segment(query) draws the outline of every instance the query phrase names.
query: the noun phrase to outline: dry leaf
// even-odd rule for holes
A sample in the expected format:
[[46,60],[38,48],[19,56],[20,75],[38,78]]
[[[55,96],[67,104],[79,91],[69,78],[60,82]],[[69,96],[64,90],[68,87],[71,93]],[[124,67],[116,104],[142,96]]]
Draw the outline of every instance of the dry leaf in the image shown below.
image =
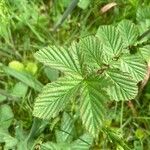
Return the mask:
[[104,13],[108,11],[112,8],[118,4],[116,2],[112,2],[107,4],[101,8],[101,13]]

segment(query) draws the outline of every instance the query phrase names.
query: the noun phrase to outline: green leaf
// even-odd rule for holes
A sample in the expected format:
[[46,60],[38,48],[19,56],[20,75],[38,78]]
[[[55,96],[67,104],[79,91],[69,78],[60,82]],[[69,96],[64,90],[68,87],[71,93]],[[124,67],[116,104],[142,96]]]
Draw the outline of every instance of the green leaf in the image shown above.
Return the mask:
[[59,71],[58,70],[47,67],[44,69],[44,71],[46,75],[50,81],[54,81],[58,79],[59,75]]
[[134,150],[144,150],[143,145],[141,142],[142,141],[136,140],[134,142]]
[[16,141],[18,140],[14,138],[7,132],[9,131],[2,130],[0,127],[0,143],[5,143],[5,148],[6,150],[13,149],[16,147],[18,141]]
[[117,27],[122,37],[124,46],[125,47],[135,44],[135,43],[137,40],[138,35],[138,31],[135,25],[135,24],[128,20],[124,20],[120,22]]
[[[84,75],[84,60],[85,62],[84,58],[84,54],[80,51],[79,46],[79,44],[75,42],[72,42],[72,43],[68,50],[70,51],[72,55],[72,60],[73,58],[74,62],[78,67],[81,73],[80,74],[80,75]],[[75,74],[75,73],[76,72],[72,73]]]
[[123,134],[121,133],[119,129],[115,128],[104,127],[102,131],[107,135],[109,141],[113,143],[119,144],[124,150],[131,150],[125,142],[123,138]]
[[56,131],[56,139],[57,143],[61,142],[65,142],[68,143],[68,142],[70,143],[71,142],[73,138],[73,134],[72,133],[74,129],[74,121],[68,113],[65,112],[64,111],[62,120],[61,125],[61,129],[60,131]]
[[10,106],[5,104],[4,105],[0,105],[0,143],[5,143],[5,149],[12,149],[16,146],[17,142],[17,140],[10,135],[8,131],[8,129],[10,126],[13,120],[14,116]]
[[86,9],[89,5],[90,4],[90,0],[79,0],[78,7],[83,8],[81,9]]
[[92,144],[93,140],[93,139],[89,134],[85,134],[81,136],[76,140],[71,143],[71,150],[89,150]]
[[111,98],[111,100],[120,101],[130,100],[135,98],[138,92],[137,82],[134,80],[133,79],[128,73],[121,72],[120,70],[110,69],[105,72],[105,73],[108,78],[112,81],[114,85],[109,87],[108,92]]
[[[140,35],[141,35],[149,30],[150,24],[150,19],[146,19],[144,20],[140,22],[139,21],[138,27]],[[150,39],[150,34],[148,34],[142,38],[139,42],[141,42],[141,43],[146,41]]]
[[147,66],[143,59],[138,55],[130,55],[126,54],[128,55],[124,55],[120,57],[118,63],[117,61],[118,66],[114,66],[118,68],[123,72],[126,72],[130,74],[131,77],[132,75],[132,78],[138,82],[144,79],[145,76],[147,72]]
[[145,45],[147,46],[144,46],[140,48],[139,47],[138,53],[142,56],[145,61],[149,62],[150,60],[150,45]]
[[33,121],[32,126],[28,135],[26,139],[27,142],[30,147],[33,143],[34,139],[34,138],[39,136],[43,131],[49,122],[47,120],[43,120],[38,118],[33,118]]
[[15,61],[11,61],[8,65],[9,67],[13,69],[21,72],[22,71],[25,69],[23,64],[21,62],[14,60]]
[[9,128],[9,127],[11,124],[14,116],[10,106],[8,105],[1,105],[0,108],[0,128],[6,129]]
[[88,36],[88,37],[81,39],[79,44],[80,46],[80,51],[82,51],[85,55],[86,62],[92,67],[92,66],[96,66],[97,67],[101,66],[102,62],[102,58],[101,60],[102,56],[103,48],[102,44],[100,44],[100,40],[97,37],[93,36]]
[[58,143],[48,142],[41,145],[41,150],[70,150],[70,144],[64,143],[62,142]]
[[46,142],[48,143],[43,143],[41,146],[41,150],[62,150],[60,146],[56,143],[50,142]]
[[28,88],[29,87],[25,84],[21,82],[17,82],[19,83],[16,83],[12,90],[11,94],[13,95],[11,96],[22,97],[24,98],[27,92]]
[[135,135],[138,139],[143,139],[145,135],[145,133],[143,129],[139,128],[137,130],[136,128]]
[[73,140],[75,136],[72,132],[74,128],[74,121],[70,116],[68,113],[64,112],[61,124],[61,130],[56,130],[56,142],[58,143],[51,142],[47,142],[42,144],[41,147],[42,150],[73,150],[88,150],[92,144],[93,140],[93,137],[90,135],[86,133],[76,139],[77,140],[71,141]]
[[[146,7],[140,7],[137,9],[136,18],[139,23],[138,27],[139,29],[140,35],[141,35],[148,30],[149,30],[150,24],[150,7],[148,6]],[[148,40],[149,38],[150,40],[150,35],[148,35],[144,37],[138,42],[143,42]]]
[[24,72],[20,72],[13,69],[5,66],[3,65],[2,64],[2,68],[5,72],[6,73],[11,76],[12,76],[17,79],[21,81],[27,85],[31,87],[35,90],[37,91],[41,91],[42,86],[43,86],[38,80],[28,73]]
[[35,75],[37,73],[38,69],[38,67],[36,63],[34,62],[32,62],[28,61],[26,65],[25,70],[33,75]]
[[66,7],[70,4],[71,0],[60,0],[60,4],[64,6],[62,7]]
[[[55,46],[50,46],[41,50],[37,52],[36,52],[35,56],[37,60],[38,60],[46,65],[50,66],[52,68],[57,69],[61,71],[63,71],[67,73],[76,74],[81,75],[82,73],[82,69],[80,65],[79,59],[75,59],[72,57],[79,57],[76,55],[72,55],[72,53],[77,54],[77,49],[75,45],[72,45],[70,49],[69,50],[61,47]],[[72,51],[73,49],[74,51],[74,52]]]
[[0,103],[1,103],[7,99],[7,97],[3,95],[0,94]]
[[137,10],[136,17],[137,21],[142,21],[146,19],[150,19],[150,7],[148,6],[146,7],[139,7]]
[[18,150],[28,150],[28,148],[29,148],[27,143],[29,142],[26,140],[26,139],[28,135],[24,132],[21,122],[20,121],[17,125],[17,127],[15,129],[15,136],[18,141],[17,144],[17,146],[16,146]]
[[105,104],[109,98],[104,90],[100,87],[100,83],[103,82],[104,78],[97,77],[93,76],[95,77],[90,77],[83,82],[82,85],[80,103],[80,114],[83,124],[88,131],[94,136],[96,137],[98,134],[102,125],[105,114]]
[[67,78],[61,78],[57,81],[46,85],[43,89],[41,93],[36,100],[33,113],[34,116],[45,119],[50,119],[51,117],[55,117],[60,111],[64,109],[66,105],[74,95],[76,91],[77,91],[81,81],[83,80],[81,78],[77,78],[69,77]]
[[97,35],[103,44],[104,45],[103,49],[106,51],[107,55],[109,55],[113,57],[115,57],[119,55],[122,51],[123,46],[122,44],[123,42],[121,37],[119,31],[115,29],[116,28],[110,25],[106,26],[100,26],[98,30],[96,35]]

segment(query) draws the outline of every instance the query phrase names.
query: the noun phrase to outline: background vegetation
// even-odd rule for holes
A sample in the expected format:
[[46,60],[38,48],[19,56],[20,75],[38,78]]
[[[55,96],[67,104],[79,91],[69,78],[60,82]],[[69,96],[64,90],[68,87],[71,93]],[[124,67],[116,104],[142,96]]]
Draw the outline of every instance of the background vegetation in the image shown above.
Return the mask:
[[[68,7],[71,1],[67,0],[34,0],[30,1],[26,0],[1,0],[0,3],[0,82],[0,149],[16,149],[20,150],[33,149],[47,149],[41,144],[48,141],[53,141],[53,144],[65,140],[61,138],[65,136],[63,130],[65,126],[64,122],[72,118],[67,114],[72,115],[76,106],[72,106],[71,110],[66,109],[67,113],[61,114],[57,117],[49,121],[45,121],[33,117],[32,113],[35,99],[42,88],[46,83],[54,81],[61,75],[57,70],[51,69],[38,63],[33,56],[36,51],[48,45],[52,44],[69,46],[72,41],[95,33],[100,25],[116,24],[123,19],[128,19],[139,25],[141,34],[148,30],[150,27],[150,4],[149,0],[116,0],[115,5],[107,10],[104,10],[104,6],[113,2],[109,0],[95,0],[91,1],[87,0],[81,0],[78,4],[68,16],[60,27],[56,27],[64,12]],[[98,141],[93,144],[89,149],[97,150],[104,149],[102,150],[113,149],[122,150],[125,143],[132,149],[137,150],[150,150],[150,83],[147,79],[145,85],[138,97],[134,101],[125,102],[124,104],[112,102],[109,106],[109,110],[108,115],[105,121],[111,132],[109,136],[107,136],[102,132]],[[74,121],[75,130],[77,131],[75,135],[73,130],[71,134],[71,140],[66,140],[73,144],[73,149],[80,149],[75,145],[81,145],[86,147],[92,140],[86,134],[84,138],[81,138],[83,130],[78,122]],[[145,37],[148,43],[149,41],[150,34]],[[54,144],[53,150],[60,149]],[[65,145],[63,145],[64,149],[65,150]]]

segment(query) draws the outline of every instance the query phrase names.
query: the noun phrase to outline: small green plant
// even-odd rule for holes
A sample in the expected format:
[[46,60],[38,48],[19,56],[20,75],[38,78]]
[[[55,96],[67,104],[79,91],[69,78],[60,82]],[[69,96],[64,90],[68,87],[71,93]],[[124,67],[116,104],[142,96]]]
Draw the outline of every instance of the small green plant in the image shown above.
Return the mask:
[[43,88],[43,90],[36,100],[33,113],[34,116],[45,119],[50,119],[56,117],[60,112],[64,110],[67,105],[74,100],[78,107],[75,111],[79,111],[82,122],[85,128],[93,137],[97,137],[104,124],[104,120],[108,112],[107,107],[107,103],[113,101],[126,101],[134,99],[138,93],[138,88],[137,84],[144,79],[147,70],[147,66],[146,62],[143,57],[142,53],[147,50],[150,46],[144,46],[138,43],[139,41],[137,40],[139,36],[138,27],[133,23],[127,20],[122,20],[117,26],[109,25],[104,26],[100,26],[95,36],[88,36],[79,40],[79,42],[73,42],[69,48],[57,46],[50,46],[46,48],[39,50],[35,55],[36,59],[52,68],[57,69],[61,71],[63,75],[56,81],[48,84]]

